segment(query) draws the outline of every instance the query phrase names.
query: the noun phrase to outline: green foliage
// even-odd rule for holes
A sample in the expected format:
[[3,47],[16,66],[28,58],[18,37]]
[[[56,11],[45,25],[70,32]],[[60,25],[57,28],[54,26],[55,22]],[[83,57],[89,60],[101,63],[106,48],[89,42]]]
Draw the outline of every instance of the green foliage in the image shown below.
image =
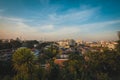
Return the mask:
[[17,80],[21,79],[22,78],[26,78],[24,79],[27,80],[29,79],[25,79],[29,77],[30,79],[31,77],[31,80],[32,80],[32,75],[33,72],[35,67],[34,66],[34,55],[31,51],[30,49],[25,48],[21,48],[17,50],[16,51],[13,55],[12,58],[14,68],[17,72],[17,74],[14,79]]
[[18,41],[14,40],[13,39],[10,43],[12,46],[12,48],[16,49],[20,47],[21,47],[22,43]]
[[12,80],[12,78],[8,75],[7,75],[1,80]]
[[59,77],[60,73],[60,67],[51,60],[49,63],[50,65],[47,75],[48,75],[48,80],[62,80],[58,78],[61,78]]
[[110,79],[107,73],[97,73],[97,80],[110,80]]
[[[117,74],[118,72],[119,74],[120,68],[119,70],[120,64],[119,60],[120,58],[119,54],[115,51],[111,51],[106,49],[104,52],[91,52],[87,53],[83,56],[82,56],[75,54],[71,54],[69,55],[69,59],[66,63],[65,61],[65,66],[63,70],[64,80],[110,80],[111,76],[112,74],[112,76]],[[66,74],[67,73],[69,74]]]
[[56,56],[58,53],[57,47],[56,49],[52,44],[49,48],[43,50],[43,54],[40,54],[38,58],[39,58],[39,62],[42,64],[43,64],[47,62],[55,57],[56,57]]
[[9,43],[8,41],[3,43],[1,41],[0,44],[0,50],[5,49],[12,49],[10,48],[16,49],[20,47],[21,47],[22,43],[16,40],[11,40]]
[[12,65],[11,61],[0,61],[0,79],[6,78],[5,79],[8,77],[10,77],[14,76],[15,72]]
[[35,73],[35,77],[36,79],[34,80],[45,80],[46,78],[46,72],[44,68],[40,67],[38,68],[36,68]]
[[38,44],[39,42],[35,40],[33,40],[29,41],[23,42],[22,46],[25,47],[29,48],[33,48],[34,46],[34,44]]
[[118,43],[116,47],[118,52],[120,53],[120,40],[118,40],[117,43]]
[[12,45],[8,42],[4,43],[0,43],[0,50],[5,49],[11,49],[12,47]]
[[78,54],[73,54],[73,53],[69,55],[69,60],[64,63],[64,66],[62,70],[64,70],[62,72],[63,78],[62,76],[63,80],[82,80],[82,74],[84,70],[85,66],[84,67],[85,63],[83,56],[81,56]]
[[[61,67],[60,66],[54,63],[54,60],[59,51],[57,51],[59,50],[52,45],[47,49],[43,50],[43,52],[46,54],[40,54],[39,56],[39,60],[37,63],[34,58],[35,58],[34,54],[32,53],[30,49],[25,48],[21,48],[19,49],[13,54],[12,59],[13,64],[14,68],[17,72],[13,79],[14,80],[119,80],[120,78],[120,54],[119,50],[120,44],[118,41],[118,44],[115,50],[111,50],[111,51],[106,48],[103,49],[103,52],[89,52],[83,55],[72,53],[69,55],[69,59],[63,63],[65,65]],[[7,64],[9,63],[4,63],[0,62],[0,68],[3,68],[1,69],[0,70],[0,78],[2,78],[4,80],[11,80],[11,73],[10,69],[12,69],[11,67],[9,70],[10,65]],[[46,68],[41,67],[41,64],[46,64],[46,63],[50,65]],[[2,74],[3,71],[4,76],[1,76]],[[10,73],[7,72],[10,71]],[[6,71],[7,73],[4,72]]]

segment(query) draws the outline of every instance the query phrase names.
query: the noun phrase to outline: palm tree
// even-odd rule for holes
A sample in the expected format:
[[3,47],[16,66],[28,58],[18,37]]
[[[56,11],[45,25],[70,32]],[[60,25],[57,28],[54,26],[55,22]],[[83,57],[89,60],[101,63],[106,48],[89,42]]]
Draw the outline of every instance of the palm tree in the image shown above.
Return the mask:
[[24,80],[23,78],[26,78],[27,80],[30,79],[28,80],[33,80],[33,74],[32,73],[34,69],[34,63],[33,65],[34,61],[34,55],[31,51],[30,49],[24,48],[19,48],[19,50],[18,48],[14,54],[13,53],[12,59],[14,68],[17,72],[17,77],[16,75],[15,80],[19,80],[20,78]]

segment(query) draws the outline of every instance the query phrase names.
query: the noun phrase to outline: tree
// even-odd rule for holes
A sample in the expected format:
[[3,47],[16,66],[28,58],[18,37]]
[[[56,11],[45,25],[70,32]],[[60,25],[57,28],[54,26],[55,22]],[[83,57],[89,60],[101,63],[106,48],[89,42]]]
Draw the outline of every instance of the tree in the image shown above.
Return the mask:
[[11,49],[12,47],[12,45],[8,42],[4,43],[0,43],[0,50],[5,49]]
[[40,43],[36,40],[29,40],[31,41],[26,41],[22,43],[22,46],[25,47],[30,48],[34,48],[35,43],[36,44],[38,44]]
[[6,79],[6,78],[14,76],[15,72],[15,70],[13,70],[13,68],[11,60],[7,61],[0,61],[0,79],[3,80],[1,79],[6,80],[4,79],[8,80],[10,79]]
[[61,72],[62,77],[61,75],[62,80],[84,80],[88,78],[82,74],[85,72],[85,61],[83,57],[84,56],[82,56],[78,54],[71,53],[69,56],[69,60],[65,62],[64,61],[64,65]]
[[60,76],[60,69],[59,65],[55,64],[54,61],[55,60],[49,60],[49,64],[50,64],[48,71],[47,72],[48,77],[47,75],[48,80],[61,80],[59,76]]
[[13,78],[16,80],[22,80],[20,79],[25,80],[33,80],[33,74],[32,74],[34,71],[34,55],[31,51],[30,49],[24,48],[20,48],[16,50],[12,57],[13,64],[14,68],[17,72],[17,75]]
[[19,41],[15,40],[11,40],[10,43],[13,49],[17,49],[17,48],[21,47],[22,43]]
[[50,60],[55,58],[58,53],[58,48],[51,44],[50,47],[49,46],[46,50],[44,47],[43,52],[43,53],[39,55],[39,56],[38,59],[39,57],[39,62],[42,64],[46,64],[44,63]]

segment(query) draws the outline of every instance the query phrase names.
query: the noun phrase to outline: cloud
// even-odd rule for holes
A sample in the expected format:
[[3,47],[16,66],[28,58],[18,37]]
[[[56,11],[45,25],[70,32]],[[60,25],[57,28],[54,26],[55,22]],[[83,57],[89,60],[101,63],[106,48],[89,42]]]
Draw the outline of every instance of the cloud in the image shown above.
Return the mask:
[[[120,20],[113,20],[111,21],[106,21],[102,22],[104,21],[100,22],[90,23],[77,26],[75,27],[81,27],[83,29],[81,30],[87,31],[95,29],[99,29],[103,28],[104,30],[105,27],[109,27],[115,24],[120,24]],[[113,27],[115,27],[114,25]]]
[[36,15],[38,16],[31,18],[35,21],[33,22],[37,24],[40,25],[38,24],[42,25],[46,25],[47,23],[47,25],[51,24],[58,25],[62,25],[62,24],[64,25],[67,24],[65,25],[70,24],[73,23],[71,24],[81,23],[91,19],[91,18],[93,19],[98,13],[99,15],[100,7],[92,8],[88,8],[84,9],[78,8],[79,9],[72,8],[62,12],[63,11],[59,12],[58,11],[58,10],[62,10],[62,8],[58,6],[52,6],[52,7],[50,6],[46,8],[44,8],[39,12],[41,13],[37,13],[40,15]]
[[[81,30],[80,29],[76,27],[69,27],[65,26],[67,27],[64,26],[63,28],[60,28],[53,31],[54,32],[45,33],[46,38],[49,40],[49,39],[52,40],[57,40],[70,38],[74,38],[76,34],[77,33]],[[48,35],[48,39],[47,37]]]
[[31,22],[33,20],[29,20],[21,18],[9,17],[4,16],[0,16],[0,20],[8,22]]
[[[120,20],[116,20],[103,22],[99,22],[86,24],[74,26],[65,26],[65,25],[58,28],[55,27],[57,26],[53,24],[49,25],[34,26],[34,27],[29,25],[25,23],[24,22],[24,18],[23,20],[18,18],[4,18],[4,20],[3,22],[0,22],[0,37],[3,38],[15,38],[21,36],[24,38],[22,39],[36,39],[40,40],[41,38],[45,38],[47,40],[56,40],[68,38],[77,38],[79,37],[85,39],[92,40],[90,39],[94,40],[93,39],[95,40],[100,39],[108,39],[106,38],[112,39],[114,37],[116,40],[116,36],[112,36],[115,35],[115,29],[114,31],[110,29],[111,30],[106,30],[104,31],[104,28],[107,27],[109,28],[112,24],[115,28],[114,24],[119,24],[120,22]],[[99,31],[102,27],[104,32],[100,32]],[[94,30],[98,30],[97,33],[95,32],[94,31]],[[1,21],[3,18],[0,18]]]
[[45,31],[49,31],[54,30],[54,26],[52,25],[44,25],[40,27],[39,28],[39,29]]
[[[59,29],[55,29],[54,26],[55,25],[43,25],[39,27],[39,26],[36,27],[30,26],[25,23],[24,24],[24,20],[22,21],[21,19],[17,18],[4,18],[4,22],[0,22],[0,37],[3,38],[10,38],[8,39],[13,38],[15,38],[21,36],[25,38],[23,39],[38,39],[38,40],[42,37],[44,37],[49,40],[57,39],[58,38],[60,39],[61,36],[62,38],[66,36],[65,35],[73,33],[78,31],[78,29],[73,27],[64,27]],[[1,20],[3,19],[1,18],[0,18]]]
[[54,14],[49,14],[48,19],[49,20],[45,22],[48,22],[49,21],[54,24],[62,24],[65,23],[63,24],[67,23],[71,23],[71,21],[73,25],[75,21],[76,22],[80,22],[78,23],[85,21],[89,19],[94,15],[95,17],[95,15],[99,10],[99,8],[93,8],[89,9],[81,10],[75,9],[71,9],[61,14],[53,13]]
[[[109,38],[110,39],[115,38],[116,40],[116,36],[112,36],[115,35],[115,29],[113,32],[112,29],[108,30],[104,29],[107,27],[108,29],[110,26],[114,26],[115,24],[119,24],[120,22],[120,20],[116,20],[110,21],[99,22],[84,24],[77,24],[76,26],[75,22],[79,22],[80,23],[91,19],[99,10],[99,8],[92,8],[90,9],[85,9],[81,11],[76,9],[71,9],[67,11],[62,13],[63,14],[53,13],[49,13],[51,14],[47,15],[47,18],[43,19],[38,19],[38,25],[30,25],[30,23],[36,23],[34,22],[37,20],[33,19],[29,20],[23,18],[9,17],[4,16],[0,16],[0,38],[15,38],[21,36],[24,38],[22,39],[36,39],[41,40],[39,39],[45,38],[47,40],[56,40],[70,38],[78,38],[78,37],[89,40],[105,39]],[[72,25],[66,25],[70,23],[74,24]],[[99,30],[103,30],[104,31],[99,31]],[[29,23],[27,23],[28,21]]]
[[110,21],[98,22],[93,23],[85,24],[77,26],[75,26],[81,28],[81,32],[80,30],[78,37],[82,38],[80,39],[89,40],[117,40],[117,31],[120,30],[120,26],[118,29],[118,26],[116,24],[120,25],[120,20],[114,20]]

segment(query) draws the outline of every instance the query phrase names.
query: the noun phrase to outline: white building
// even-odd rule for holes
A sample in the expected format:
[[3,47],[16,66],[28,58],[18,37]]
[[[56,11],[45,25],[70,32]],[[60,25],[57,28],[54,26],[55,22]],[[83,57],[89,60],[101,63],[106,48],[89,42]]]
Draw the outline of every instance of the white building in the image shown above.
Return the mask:
[[74,46],[76,44],[75,40],[71,39],[66,39],[68,40],[63,40],[56,42],[62,47],[69,48],[70,46]]

